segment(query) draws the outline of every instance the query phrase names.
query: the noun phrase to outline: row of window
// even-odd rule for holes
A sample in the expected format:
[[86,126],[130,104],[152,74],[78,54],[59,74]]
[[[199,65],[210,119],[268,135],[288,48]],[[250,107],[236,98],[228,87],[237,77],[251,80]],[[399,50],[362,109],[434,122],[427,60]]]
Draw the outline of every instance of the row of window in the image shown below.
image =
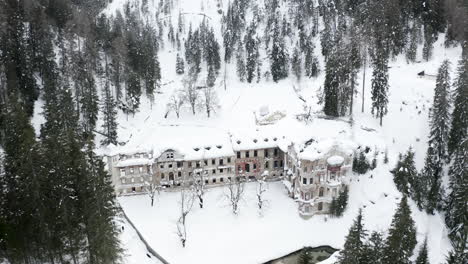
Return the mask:
[[[144,173],[148,172],[147,171],[147,169],[143,166],[139,166],[137,169],[137,170],[139,174]],[[130,167],[128,170],[130,175],[136,174],[135,173],[135,169],[134,167]],[[126,170],[123,168],[121,168],[120,171],[120,175],[122,176],[126,176]]]
[[[193,167],[200,168],[201,166],[201,161],[191,162],[190,161],[186,163],[189,168]],[[182,168],[183,166],[183,162],[181,161],[176,162],[176,168]],[[225,165],[224,163],[224,159],[219,159],[218,165],[221,166]],[[208,160],[204,160],[202,161],[204,165],[204,166],[208,166],[209,162]],[[168,169],[173,168],[173,163],[168,163],[167,166]],[[211,159],[211,165],[216,165],[216,159]],[[159,165],[160,169],[164,169],[166,164],[162,163]],[[231,158],[229,157],[226,159],[228,164],[231,163]]]
[[[208,175],[209,171],[211,171],[211,175],[216,175],[217,173],[222,174],[226,172],[229,173],[231,173],[231,168],[226,168],[228,169],[219,169],[205,170],[202,172],[204,175]],[[169,175],[169,180],[174,180],[174,174],[173,172],[169,172],[168,177]],[[182,177],[182,172],[180,171],[177,172],[177,176],[178,178]],[[164,180],[165,180],[166,175],[163,173],[161,173],[161,179]],[[191,172],[189,172],[189,177],[190,177],[194,174]],[[199,172],[198,175],[200,174]]]
[[[279,151],[276,147],[273,151],[273,154],[276,158],[277,155],[278,157]],[[250,158],[250,155],[251,151],[245,151],[244,153],[245,158]],[[269,157],[269,151],[270,150],[266,149],[264,151],[264,157]],[[257,150],[253,150],[253,157],[258,157],[258,152]],[[236,155],[239,160],[241,157],[241,151],[237,151]]]
[[[322,211],[323,209],[323,202],[319,202],[317,207],[318,211]],[[305,205],[304,207],[304,211],[305,213],[309,213],[310,211],[310,207],[309,205]]]
[[[130,179],[122,178],[121,180],[122,184],[131,183],[140,182],[140,183],[145,181],[144,177],[141,177],[137,178],[135,177]],[[152,181],[154,179],[151,177],[149,177],[148,181]]]

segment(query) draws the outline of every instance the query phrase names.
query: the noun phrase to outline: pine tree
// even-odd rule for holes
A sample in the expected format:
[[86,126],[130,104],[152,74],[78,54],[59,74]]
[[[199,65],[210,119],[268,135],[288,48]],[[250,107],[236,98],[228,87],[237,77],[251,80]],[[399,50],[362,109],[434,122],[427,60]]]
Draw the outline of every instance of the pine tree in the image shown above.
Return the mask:
[[298,47],[294,48],[294,49],[291,61],[291,65],[292,71],[298,80],[300,80],[302,73],[302,61],[300,53]]
[[246,66],[247,82],[251,83],[255,75],[255,72],[257,67],[259,54],[258,53],[258,42],[256,38],[255,37],[255,32],[256,26],[255,21],[253,21],[248,28],[247,31],[244,42],[245,42],[245,46],[247,57],[246,62]]
[[468,238],[468,206],[466,193],[468,193],[468,166],[465,164],[468,164],[468,138],[465,138],[454,154],[452,165],[450,166],[449,173],[449,193],[447,198],[445,210],[446,212],[445,221],[449,230],[449,238],[451,239],[454,250],[453,255],[459,255],[461,251],[466,253]]
[[275,25],[273,39],[272,48],[270,54],[270,69],[273,81],[277,82],[282,79],[286,78],[288,75],[288,53],[285,44],[284,38],[280,34],[278,22],[276,22]]
[[176,60],[176,73],[179,74],[179,75],[184,73],[184,68],[185,68],[184,64],[184,60],[179,56],[179,53],[177,53]]
[[399,191],[408,196],[410,193],[409,191],[417,177],[417,171],[415,166],[414,157],[414,153],[410,147],[404,156],[399,155],[399,160],[395,168],[391,172],[394,177],[394,181],[396,186]]
[[376,46],[376,53],[373,64],[372,85],[372,114],[380,119],[380,124],[382,127],[383,116],[387,114],[388,96],[387,94],[389,89],[388,78],[388,60],[385,54],[385,50],[381,39],[378,39]]
[[430,25],[425,25],[424,28],[424,37],[423,54],[423,58],[425,61],[429,61],[431,59],[433,50],[433,45],[434,41],[433,30]]
[[101,145],[108,145],[110,144],[117,145],[117,119],[116,121],[117,115],[116,104],[110,90],[109,84],[107,81],[104,87],[102,104],[101,105],[101,109],[103,113],[103,117],[104,121],[102,125],[103,132],[101,133],[106,137],[101,140]]
[[417,34],[418,28],[414,25],[412,26],[410,37],[410,41],[406,50],[406,57],[407,61],[413,63],[416,61],[417,49]]
[[215,70],[213,66],[209,66],[208,71],[207,79],[206,80],[207,86],[211,88],[212,87],[215,85],[216,79],[216,74]]
[[365,251],[364,256],[362,260],[362,264],[367,263],[382,263],[383,257],[383,253],[384,243],[383,236],[380,232],[374,231],[370,236],[370,237],[365,246]]
[[426,238],[420,250],[419,251],[418,255],[416,259],[415,264],[429,264],[428,256],[427,239],[428,238]]
[[439,69],[437,78],[433,105],[430,124],[431,126],[428,144],[429,145],[426,156],[425,165],[422,174],[427,184],[426,211],[432,214],[434,210],[440,208],[443,194],[441,187],[443,164],[447,157],[447,145],[449,129],[449,101],[448,94],[450,89],[449,68],[449,61],[444,61]]
[[383,264],[407,264],[411,263],[410,258],[413,254],[413,251],[417,243],[416,238],[416,230],[414,221],[411,216],[411,211],[407,202],[406,196],[403,197],[393,217],[388,237],[387,238],[383,252],[384,252]]
[[346,238],[344,246],[340,253],[340,255],[338,259],[340,264],[361,264],[361,260],[363,259],[365,251],[364,243],[367,235],[363,225],[362,209],[360,209],[357,217],[354,221],[352,225]]
[[42,243],[46,242],[42,238],[43,227],[42,222],[43,216],[39,210],[44,208],[42,202],[42,194],[40,188],[40,175],[36,169],[40,166],[38,152],[38,147],[35,140],[34,128],[30,124],[26,109],[18,100],[16,94],[12,94],[6,107],[4,125],[5,123],[4,154],[4,173],[1,177],[0,182],[0,201],[1,211],[0,222],[4,230],[1,236],[4,240],[3,243],[8,251],[8,256],[10,263],[25,263],[35,260],[45,260],[42,250]]
[[244,53],[242,44],[239,44],[236,56],[236,63],[237,73],[238,77],[241,82],[245,81],[246,69],[244,58]]
[[359,156],[355,155],[353,159],[353,163],[352,168],[353,172],[359,173],[360,174],[364,174],[370,169],[370,165],[363,151],[360,151]]
[[455,82],[455,91],[453,96],[454,100],[454,109],[452,113],[451,125],[451,129],[449,133],[448,148],[448,152],[451,156],[455,152],[457,147],[460,146],[463,139],[467,138],[468,132],[468,89],[468,62],[466,59],[460,61],[458,69],[457,78]]

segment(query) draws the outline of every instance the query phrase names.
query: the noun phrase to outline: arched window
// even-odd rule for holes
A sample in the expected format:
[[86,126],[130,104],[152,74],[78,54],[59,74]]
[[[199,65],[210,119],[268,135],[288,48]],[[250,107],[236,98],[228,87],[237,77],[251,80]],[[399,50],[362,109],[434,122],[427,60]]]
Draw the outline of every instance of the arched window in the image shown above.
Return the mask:
[[324,194],[324,188],[322,187],[320,187],[319,192],[319,197],[322,197]]

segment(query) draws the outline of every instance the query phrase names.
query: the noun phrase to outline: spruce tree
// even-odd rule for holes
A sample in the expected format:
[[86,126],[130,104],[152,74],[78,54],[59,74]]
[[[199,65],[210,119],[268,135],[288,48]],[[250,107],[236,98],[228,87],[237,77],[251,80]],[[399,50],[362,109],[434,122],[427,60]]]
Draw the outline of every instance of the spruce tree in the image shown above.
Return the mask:
[[346,238],[344,246],[340,253],[340,255],[338,259],[340,264],[361,264],[361,260],[365,257],[365,247],[364,245],[367,235],[363,225],[362,209],[360,209],[357,217],[354,221],[352,225]]
[[208,71],[207,79],[206,80],[207,86],[211,88],[212,87],[215,85],[216,79],[217,78],[215,70],[213,66],[209,66]]
[[362,264],[367,263],[371,264],[372,263],[382,263],[383,257],[383,253],[384,243],[383,236],[380,232],[374,231],[370,236],[365,246],[365,251],[364,256],[362,260]]
[[449,129],[449,109],[450,107],[448,95],[450,89],[449,68],[449,61],[444,61],[439,69],[436,84],[434,99],[431,116],[430,125],[431,126],[425,163],[422,174],[427,184],[426,208],[427,212],[433,214],[435,209],[440,209],[443,194],[442,192],[441,185],[443,165],[447,157],[447,145]]
[[103,132],[101,133],[105,136],[100,143],[103,145],[108,145],[110,144],[117,145],[117,119],[116,121],[117,116],[116,103],[112,95],[110,89],[109,84],[110,83],[106,82],[103,93],[103,98],[101,106],[101,109],[103,113],[103,117],[104,121],[102,125]]
[[376,46],[376,54],[373,63],[372,86],[371,90],[372,96],[372,106],[371,113],[380,119],[380,124],[382,127],[383,116],[387,114],[388,96],[389,85],[388,80],[388,60],[385,54],[385,50],[381,39],[378,39]]
[[454,85],[455,89],[453,97],[454,99],[454,108],[452,113],[451,122],[451,126],[449,134],[448,145],[448,152],[450,155],[454,153],[457,147],[461,145],[463,139],[467,138],[468,132],[468,88],[468,60],[460,60],[457,73],[457,78]]
[[393,217],[388,237],[387,238],[383,252],[384,252],[383,264],[407,264],[411,263],[410,258],[413,254],[413,251],[417,243],[416,238],[416,230],[414,221],[411,216],[411,211],[408,204],[406,196],[403,196]]
[[277,82],[282,79],[286,78],[288,75],[288,53],[286,48],[284,39],[280,33],[278,22],[276,22],[274,30],[272,48],[270,54],[270,69],[273,81]]
[[183,74],[185,69],[183,57],[182,59],[179,55],[179,53],[177,53],[176,60],[176,73],[180,75],[181,74]]
[[417,32],[418,28],[414,25],[413,26],[410,33],[410,40],[408,44],[408,46],[406,50],[406,58],[408,62],[413,63],[416,61],[417,49]]
[[450,167],[449,172],[449,193],[447,198],[445,210],[446,212],[445,217],[445,221],[449,230],[449,238],[451,239],[454,250],[453,254],[458,256],[459,252],[466,252],[468,239],[468,199],[466,194],[468,193],[468,144],[468,139],[467,137],[455,151],[452,164]]
[[410,193],[409,191],[417,177],[417,171],[415,166],[414,157],[414,153],[410,147],[404,156],[399,155],[399,160],[395,168],[391,172],[394,177],[394,181],[396,186],[399,191],[408,196]]
[[429,264],[428,256],[427,239],[428,238],[426,238],[420,250],[419,251],[418,255],[416,259],[415,264]]
[[292,58],[291,61],[291,65],[292,71],[298,80],[300,80],[302,73],[302,62],[301,55],[298,48],[296,47],[293,52]]
[[256,23],[253,21],[248,28],[247,31],[244,42],[245,42],[245,48],[247,57],[246,62],[246,79],[248,83],[251,83],[254,77],[258,62],[258,42],[255,36]]
[[31,125],[24,105],[18,101],[16,94],[13,94],[9,99],[4,117],[5,131],[5,136],[3,144],[4,150],[4,172],[0,181],[0,203],[2,215],[0,217],[0,222],[4,233],[0,236],[4,239],[3,243],[8,251],[8,260],[12,263],[27,263],[34,260],[45,261],[43,249],[43,244],[45,241],[42,236],[43,228],[42,221],[43,217],[42,210],[44,207],[40,185],[42,175],[38,172],[37,168],[40,167],[38,146],[35,140],[34,128]]
[[244,52],[242,44],[243,43],[239,44],[236,55],[236,68],[238,77],[241,82],[245,81],[246,73],[246,67],[244,57]]

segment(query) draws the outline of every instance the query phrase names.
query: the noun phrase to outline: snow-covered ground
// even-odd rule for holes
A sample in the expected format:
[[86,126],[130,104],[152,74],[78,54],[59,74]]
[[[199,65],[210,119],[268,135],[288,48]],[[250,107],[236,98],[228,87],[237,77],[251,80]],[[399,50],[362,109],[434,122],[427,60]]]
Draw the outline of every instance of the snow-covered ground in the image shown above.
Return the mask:
[[[358,76],[359,85],[354,100],[353,126],[346,122],[316,118],[309,124],[298,122],[295,115],[302,113],[304,104],[300,97],[305,99],[313,111],[321,111],[317,95],[323,85],[324,77],[323,60],[320,55],[320,43],[316,41],[316,54],[320,57],[322,73],[315,79],[304,78],[299,82],[293,77],[275,83],[263,79],[258,83],[240,83],[235,73],[235,63],[228,65],[226,86],[222,82],[220,74],[215,86],[220,106],[213,117],[208,118],[201,109],[194,117],[187,106],[179,119],[172,112],[165,118],[167,101],[172,94],[182,87],[182,77],[175,74],[175,59],[177,51],[167,43],[159,53],[163,86],[152,104],[143,96],[140,111],[133,116],[127,116],[119,112],[119,142],[130,142],[126,147],[160,145],[164,139],[165,126],[179,126],[180,132],[176,136],[182,137],[194,127],[200,127],[237,133],[265,133],[284,136],[299,143],[313,136],[317,139],[332,137],[350,138],[360,145],[378,149],[378,168],[354,180],[351,185],[349,207],[341,219],[332,219],[322,216],[315,216],[307,220],[300,218],[294,201],[287,197],[284,187],[279,183],[270,183],[266,196],[270,203],[261,218],[258,213],[254,202],[255,184],[249,184],[238,216],[233,216],[223,196],[224,188],[209,189],[206,199],[206,209],[195,208],[188,218],[188,239],[186,248],[182,248],[177,236],[175,223],[178,217],[178,203],[179,196],[177,192],[163,192],[152,209],[147,196],[119,197],[122,207],[152,247],[171,263],[260,263],[286,254],[305,246],[329,245],[338,248],[342,247],[346,234],[359,208],[364,207],[365,226],[370,230],[387,230],[401,194],[395,188],[389,170],[393,168],[399,152],[405,152],[411,145],[415,151],[418,170],[422,167],[427,144],[429,107],[431,107],[436,78],[418,78],[417,73],[423,70],[427,73],[435,74],[443,59],[450,59],[454,71],[461,52],[460,47],[444,49],[442,34],[435,44],[433,60],[408,65],[402,56],[391,62],[389,72],[390,83],[388,113],[384,118],[382,128],[370,113],[371,100],[370,91],[372,72],[367,68],[365,86],[365,108],[361,114],[362,72]],[[442,263],[450,247],[442,216],[438,214],[431,216],[419,211],[410,201],[417,227],[419,243],[428,237],[429,257],[432,264]],[[217,35],[218,42],[222,43],[220,17],[214,0],[180,0],[175,2],[172,20],[175,27],[179,9],[186,13],[186,25],[192,21],[194,28],[201,20],[200,12],[208,15]],[[125,228],[122,238],[123,245],[127,250],[126,263],[147,263],[146,250],[130,228]],[[255,117],[263,106],[268,106],[270,113],[277,111],[284,113],[285,117],[273,125],[257,127]],[[105,12],[111,14],[120,9],[127,0],[114,0]],[[40,112],[42,103],[38,101],[33,122],[37,129],[43,121]],[[154,5],[160,1],[150,1],[150,17],[154,18]],[[389,163],[385,165],[382,161],[384,150],[388,151]],[[120,150],[101,148],[100,153]],[[210,139],[209,132],[199,136]],[[420,45],[418,59],[422,55]],[[140,0],[129,0],[139,4]]]

